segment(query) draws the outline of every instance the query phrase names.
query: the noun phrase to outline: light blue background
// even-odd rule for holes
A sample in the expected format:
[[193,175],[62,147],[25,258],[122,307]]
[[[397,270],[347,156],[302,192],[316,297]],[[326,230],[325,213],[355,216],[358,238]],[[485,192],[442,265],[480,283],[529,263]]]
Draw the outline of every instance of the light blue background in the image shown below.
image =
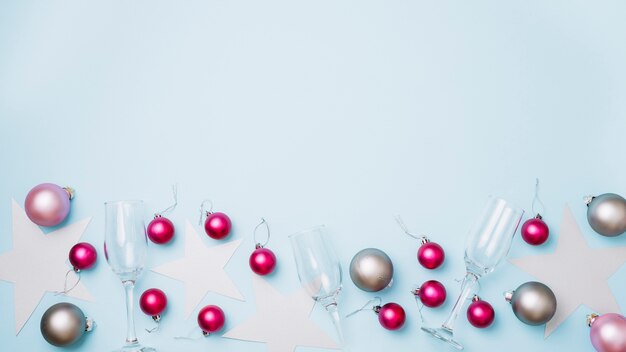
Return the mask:
[[[510,256],[553,252],[564,205],[570,204],[591,247],[626,245],[626,236],[607,240],[593,233],[585,220],[584,195],[606,192],[626,193],[623,137],[626,126],[626,4],[621,1],[283,1],[141,1],[2,1],[0,11],[0,252],[11,250],[11,197],[21,203],[31,186],[47,181],[77,188],[69,222],[94,217],[82,239],[99,245],[100,262],[82,278],[98,302],[72,301],[98,322],[98,328],[71,350],[108,351],[120,345],[124,335],[123,289],[103,259],[103,200],[139,197],[147,202],[150,213],[170,204],[170,185],[178,182],[180,206],[170,216],[181,233],[186,219],[196,221],[200,200],[210,198],[235,221],[232,239],[246,239],[226,269],[247,299],[244,303],[209,293],[202,303],[223,305],[230,329],[253,314],[256,306],[247,259],[253,247],[252,230],[262,215],[274,230],[270,246],[279,256],[279,270],[269,281],[286,294],[299,287],[287,235],[313,225],[327,223],[346,269],[352,255],[364,247],[380,247],[392,257],[396,268],[395,283],[382,299],[402,303],[410,317],[401,332],[384,331],[373,316],[364,313],[344,322],[350,347],[355,351],[445,351],[442,345],[419,332],[417,310],[409,289],[431,277],[446,283],[450,297],[442,309],[425,309],[426,320],[440,323],[451,307],[463,272],[464,237],[488,194],[500,194],[530,210],[535,176],[541,179],[541,196],[546,206],[545,219],[554,233],[548,245],[532,249],[516,238]],[[516,320],[501,293],[533,278],[507,263],[483,281],[481,294],[497,311],[496,325],[486,330],[473,329],[462,317],[457,330],[468,351],[592,351],[584,318],[591,310],[582,306],[549,339],[543,339],[543,327],[529,327]],[[214,338],[186,342],[171,337],[186,334],[196,323],[183,315],[183,284],[147,271],[138,288],[159,287],[167,292],[171,301],[160,332],[149,336],[142,328],[151,326],[150,318],[137,312],[139,339],[162,350],[267,351],[264,344]],[[39,319],[47,307],[64,299],[47,294],[17,338],[14,334],[13,286],[0,282],[0,351],[55,351],[39,335]],[[444,268],[430,272],[416,265],[417,243],[402,234],[392,218],[400,212],[412,230],[428,234],[448,251]],[[184,243],[179,237],[171,246],[150,246],[149,267],[181,257]],[[371,296],[358,290],[347,278],[341,303],[344,314],[360,306]],[[623,267],[609,282],[621,306],[626,307],[626,271]],[[332,333],[332,325],[317,308],[311,318]],[[211,279],[197,272],[198,281]]]

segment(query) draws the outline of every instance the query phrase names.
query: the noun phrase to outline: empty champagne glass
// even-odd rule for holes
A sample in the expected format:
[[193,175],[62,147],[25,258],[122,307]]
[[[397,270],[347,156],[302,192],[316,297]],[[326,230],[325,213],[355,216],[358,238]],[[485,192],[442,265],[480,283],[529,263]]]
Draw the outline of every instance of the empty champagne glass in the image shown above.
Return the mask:
[[298,274],[300,282],[310,296],[324,307],[331,317],[341,344],[343,345],[343,337],[338,309],[338,300],[342,285],[342,271],[340,262],[329,240],[324,226],[318,226],[289,236],[295,259]]
[[480,217],[470,232],[467,240],[465,252],[466,275],[462,284],[461,292],[447,320],[439,327],[422,327],[421,329],[435,337],[448,343],[459,350],[463,349],[462,345],[454,339],[454,325],[458,315],[466,301],[472,297],[476,288],[479,278],[492,272],[495,268],[507,255],[520,222],[524,211],[501,198],[490,197]]
[[147,240],[144,219],[144,207],[142,201],[115,201],[105,203],[105,239],[104,248],[107,261],[112,270],[121,280],[125,289],[126,297],[127,321],[127,334],[125,345],[115,352],[157,352],[152,348],[140,345],[136,336],[134,321],[134,288],[136,280],[143,270],[147,253]]

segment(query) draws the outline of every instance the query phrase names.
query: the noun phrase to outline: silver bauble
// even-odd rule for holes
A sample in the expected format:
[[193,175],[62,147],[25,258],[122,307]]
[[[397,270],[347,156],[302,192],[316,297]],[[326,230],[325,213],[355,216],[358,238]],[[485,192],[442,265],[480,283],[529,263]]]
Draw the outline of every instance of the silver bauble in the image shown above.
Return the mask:
[[604,236],[611,237],[620,235],[626,231],[626,200],[619,195],[612,193],[606,193],[598,196],[593,197],[588,200],[587,218],[590,225],[596,232]]
[[354,284],[359,288],[368,292],[374,292],[379,291],[389,286],[393,277],[393,265],[391,260],[387,254],[379,249],[372,248],[368,248],[360,251],[354,256],[350,264],[350,276]]
[[80,308],[70,303],[59,303],[50,307],[42,316],[40,325],[41,333],[45,340],[52,345],[60,347],[68,346],[78,341],[86,331],[90,331],[92,327],[92,322],[84,314]]
[[555,296],[551,289],[543,283],[530,281],[523,284],[513,291],[505,293],[505,299],[511,303],[513,311],[517,318],[521,321],[529,325],[541,325],[547,323],[555,314],[557,306],[557,301]]

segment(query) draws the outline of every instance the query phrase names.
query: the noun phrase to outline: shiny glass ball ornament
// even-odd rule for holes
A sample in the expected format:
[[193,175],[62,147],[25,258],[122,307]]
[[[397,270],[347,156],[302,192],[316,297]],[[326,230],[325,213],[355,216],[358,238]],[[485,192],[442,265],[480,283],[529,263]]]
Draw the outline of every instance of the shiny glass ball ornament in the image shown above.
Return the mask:
[[356,286],[362,290],[369,292],[375,292],[380,291],[391,285],[393,277],[393,263],[387,254],[381,250],[374,248],[367,248],[360,251],[352,258],[349,271],[351,279]]
[[397,330],[401,328],[404,324],[406,319],[406,314],[403,308],[399,304],[395,303],[388,303],[382,306],[377,306],[373,309],[378,315],[378,319],[381,326],[388,330]]
[[547,241],[549,237],[549,229],[546,223],[542,219],[541,215],[537,214],[535,218],[527,219],[522,226],[521,231],[521,235],[524,241],[529,244],[535,246],[541,245]]
[[601,235],[608,237],[614,237],[626,232],[626,200],[619,195],[612,193],[607,193],[593,197],[587,197],[586,201],[587,205],[587,219],[593,230]]
[[65,347],[73,344],[80,340],[86,331],[92,331],[93,323],[90,319],[86,318],[81,309],[70,303],[59,303],[48,308],[41,318],[40,329],[42,335],[46,341],[52,345],[59,347]]
[[230,218],[224,213],[220,212],[207,213],[204,225],[205,231],[209,237],[217,240],[221,240],[226,238],[230,233],[232,225]]
[[147,315],[151,316],[156,321],[160,320],[161,315],[167,307],[167,297],[163,291],[159,289],[155,288],[150,288],[143,292],[140,298],[139,302],[141,310]]
[[436,280],[428,280],[422,284],[419,288],[413,291],[414,295],[419,297],[420,301],[426,306],[431,308],[435,308],[441,306],[445,302],[447,295],[446,291],[445,286]]
[[70,249],[69,256],[69,260],[73,267],[75,272],[77,272],[91,268],[97,261],[97,252],[94,246],[89,243],[85,242],[80,242],[75,245]]
[[208,305],[201,309],[198,315],[197,321],[205,336],[217,332],[221,330],[225,324],[226,317],[223,311],[220,307],[213,305]]
[[271,250],[267,248],[262,247],[261,245],[257,245],[255,250],[252,253],[249,259],[249,265],[252,271],[258,275],[264,276],[270,274],[274,271],[277,262],[275,254]]
[[63,222],[67,217],[70,211],[70,201],[74,196],[74,190],[68,187],[64,188],[51,183],[44,183],[36,186],[30,190],[25,199],[24,208],[27,215],[30,220],[39,226],[50,227],[56,226]]
[[603,315],[592,314],[587,317],[587,322],[590,327],[590,339],[593,346],[597,352],[626,352],[626,318],[620,314],[614,313],[601,314]]
[[543,283],[531,281],[520,285],[516,290],[505,293],[505,298],[512,306],[513,311],[517,318],[524,323],[530,325],[541,325],[547,323],[555,314],[557,307],[557,300],[552,290]]
[[486,328],[490,326],[495,319],[495,312],[492,306],[487,302],[482,300],[477,296],[475,295],[467,310],[467,318],[471,325],[477,328]]
[[428,239],[424,238],[422,241],[422,245],[419,247],[417,255],[418,261],[424,268],[429,269],[435,269],[439,267],[443,264],[445,257],[445,253],[442,247],[438,244],[434,242],[430,242]]
[[152,221],[148,224],[146,232],[148,237],[153,243],[158,244],[165,244],[171,241],[175,233],[175,229],[174,225],[171,220],[167,218],[160,215],[156,215]]

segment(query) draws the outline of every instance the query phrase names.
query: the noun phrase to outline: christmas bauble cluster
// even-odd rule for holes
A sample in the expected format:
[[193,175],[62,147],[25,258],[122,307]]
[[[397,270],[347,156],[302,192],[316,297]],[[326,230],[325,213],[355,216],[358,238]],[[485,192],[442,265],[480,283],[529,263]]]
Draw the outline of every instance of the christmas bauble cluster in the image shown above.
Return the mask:
[[[511,305],[513,314],[522,322],[529,325],[540,325],[548,323],[556,313],[558,299],[548,286],[540,282],[531,281],[522,284],[514,290],[505,293],[505,298]],[[64,222],[70,213],[70,202],[74,197],[75,191],[68,187],[64,188],[51,183],[43,183],[30,190],[24,202],[24,208],[29,219],[39,226],[54,227]],[[57,347],[69,346],[80,340],[84,333],[92,329],[93,323],[78,307],[70,303],[58,303],[46,310],[41,319],[40,329],[44,340]],[[394,265],[388,254],[377,248],[365,248],[354,255],[349,266],[349,275],[355,286],[366,292],[381,292],[393,285],[394,279]],[[592,229],[602,236],[614,237],[626,232],[626,199],[614,193],[606,193],[598,196],[587,198],[587,219]],[[599,352],[626,352],[626,318],[616,312],[599,315],[593,314],[588,317],[591,344]],[[265,247],[269,239],[269,227],[264,219],[254,230],[255,247],[249,258],[248,264],[253,273],[263,276],[274,273],[277,263],[277,258],[273,251]],[[443,265],[446,256],[443,247],[424,236],[414,236],[405,229],[406,233],[420,240],[416,255],[418,264],[429,273]],[[447,292],[445,287],[439,280],[427,279],[411,292],[419,303],[428,308],[440,308],[446,302]],[[407,318],[404,308],[396,302],[379,303],[370,308],[377,316],[379,324],[386,330],[397,330],[403,327]],[[207,236],[215,240],[225,240],[232,231],[232,221],[226,213],[209,210],[205,212],[201,209],[204,230]],[[163,245],[171,242],[176,232],[174,223],[163,214],[174,207],[170,207],[164,212],[156,213],[146,228],[147,237],[155,244]],[[493,325],[496,314],[491,304],[475,295],[466,309],[466,317],[471,326],[482,329]],[[139,300],[140,310],[159,324],[168,304],[167,296],[161,289],[151,288],[144,291]],[[86,242],[74,244],[67,255],[73,271],[79,273],[96,265],[98,255],[94,246]],[[542,216],[538,214],[524,222],[520,230],[521,237],[528,244],[537,246],[547,242],[551,231]],[[205,336],[218,332],[225,326],[226,318],[224,311],[217,305],[207,305],[200,310],[197,317],[197,323]],[[261,224],[267,225],[267,242],[257,241],[256,231]]]

